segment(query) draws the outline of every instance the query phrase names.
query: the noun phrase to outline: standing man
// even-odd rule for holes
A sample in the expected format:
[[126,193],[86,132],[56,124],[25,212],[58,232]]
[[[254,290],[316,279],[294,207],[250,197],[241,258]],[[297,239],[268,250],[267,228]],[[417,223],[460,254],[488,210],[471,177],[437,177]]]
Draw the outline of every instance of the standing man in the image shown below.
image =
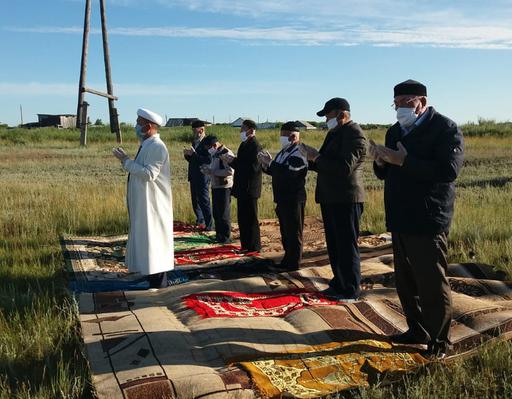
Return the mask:
[[212,218],[209,191],[210,177],[202,173],[200,169],[202,165],[209,165],[211,161],[211,157],[206,146],[204,145],[203,140],[205,136],[205,122],[197,120],[192,123],[193,140],[192,145],[189,149],[183,149],[184,158],[188,161],[188,180],[190,183],[190,188],[192,204],[193,209],[196,216],[196,223],[200,229],[203,229],[208,231],[212,230]]
[[450,346],[449,333],[452,316],[451,295],[450,285],[446,277],[447,261],[447,238],[454,210],[455,190],[454,182],[463,164],[463,136],[456,123],[427,106],[427,88],[422,84],[412,79],[394,86],[394,103],[398,121],[387,131],[384,146],[371,143],[370,152],[374,159],[374,170],[377,177],[385,181],[384,195],[387,227],[392,233],[396,286],[409,328],[405,333],[392,337],[395,342],[413,344],[428,344],[428,355],[438,359],[444,358]]
[[294,122],[288,122],[282,125],[280,135],[280,142],[282,149],[273,161],[268,151],[260,152],[258,156],[265,172],[272,176],[272,184],[274,200],[276,204],[276,214],[279,220],[282,243],[285,253],[279,267],[274,271],[291,271],[298,270],[302,256],[303,244],[302,240],[304,223],[304,212],[306,200],[305,182],[307,171],[307,160],[300,147],[300,131]]
[[310,169],[317,171],[316,202],[320,204],[324,225],[327,247],[331,266],[334,276],[324,294],[346,301],[354,301],[360,296],[360,259],[358,242],[360,219],[363,211],[364,193],[362,177],[362,167],[366,152],[366,139],[362,130],[359,125],[351,120],[349,101],[342,98],[333,98],[325,103],[324,108],[316,114],[326,117],[328,132],[323,144],[318,152],[310,147],[306,147],[307,157],[310,162]]
[[231,188],[233,185],[233,168],[220,157],[224,154],[234,158],[233,152],[218,141],[217,136],[205,136],[204,143],[212,158],[210,165],[203,165],[200,170],[211,179],[213,216],[215,223],[216,241],[223,244],[230,243],[231,227],[230,209],[231,205]]
[[170,180],[170,168],[168,150],[158,134],[158,129],[164,121],[161,116],[149,110],[142,108],[137,111],[138,116],[135,131],[141,143],[135,159],[131,160],[122,148],[113,149],[114,156],[120,160],[124,169],[128,172],[127,203],[130,223],[125,262],[130,272],[137,272],[143,275],[147,275],[151,288],[162,288],[168,285],[166,271],[174,269],[173,224],[172,200]]
[[235,170],[232,191],[232,195],[237,198],[237,214],[240,233],[241,248],[249,252],[261,250],[259,221],[258,220],[258,199],[261,195],[262,175],[261,165],[256,155],[263,149],[256,138],[256,123],[248,118],[242,124],[240,133],[241,141],[236,157],[225,154],[220,157],[226,162]]

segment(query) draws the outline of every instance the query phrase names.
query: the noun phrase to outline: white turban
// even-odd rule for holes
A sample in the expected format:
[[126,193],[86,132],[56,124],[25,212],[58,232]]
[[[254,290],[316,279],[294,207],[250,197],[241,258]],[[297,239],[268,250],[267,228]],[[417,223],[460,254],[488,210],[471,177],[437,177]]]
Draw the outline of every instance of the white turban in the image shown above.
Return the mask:
[[163,119],[161,116],[154,112],[144,108],[139,108],[137,111],[137,115],[158,125],[161,126],[163,125]]

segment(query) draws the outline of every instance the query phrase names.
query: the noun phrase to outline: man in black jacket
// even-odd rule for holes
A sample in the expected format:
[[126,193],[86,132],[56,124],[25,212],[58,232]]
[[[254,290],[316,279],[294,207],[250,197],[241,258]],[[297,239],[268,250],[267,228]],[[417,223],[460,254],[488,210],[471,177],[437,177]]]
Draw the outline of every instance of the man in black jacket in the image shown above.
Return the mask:
[[334,277],[329,284],[329,288],[324,293],[342,300],[351,301],[357,299],[360,293],[360,258],[358,245],[359,227],[360,219],[363,211],[364,193],[362,178],[362,167],[366,152],[366,139],[362,130],[359,125],[351,120],[349,103],[344,98],[333,98],[325,103],[324,108],[316,114],[326,117],[327,125],[329,130],[323,144],[318,152],[310,147],[306,147],[311,170],[317,171],[317,183],[315,196],[316,202],[320,204],[324,225],[328,253]]
[[272,184],[274,200],[277,206],[275,210],[279,220],[282,243],[285,253],[278,269],[273,267],[273,271],[290,271],[297,270],[302,257],[302,241],[304,222],[304,212],[306,199],[305,180],[307,173],[307,161],[300,144],[300,131],[294,122],[287,122],[281,126],[280,140],[282,148],[273,161],[268,152],[261,152],[257,155],[262,164],[264,172],[272,176]]
[[258,199],[261,195],[262,175],[261,165],[257,157],[262,148],[255,136],[256,130],[256,125],[254,121],[247,119],[242,123],[240,135],[242,141],[238,149],[237,156],[235,157],[225,154],[221,155],[221,159],[228,163],[234,170],[234,181],[231,193],[237,200],[237,213],[240,235],[241,248],[249,252],[261,250],[260,231],[258,217]]
[[454,182],[463,164],[463,136],[456,123],[427,106],[427,88],[417,81],[408,80],[394,86],[394,101],[398,121],[387,131],[384,146],[371,143],[370,152],[374,159],[374,170],[377,177],[385,181],[384,195],[387,227],[392,233],[396,286],[409,328],[405,333],[391,337],[397,343],[428,344],[428,353],[435,358],[443,358],[450,347],[449,332],[452,317],[450,285],[446,277],[447,259],[447,238],[453,214],[455,194]]
[[205,125],[203,121],[198,120],[193,122],[191,126],[194,136],[192,146],[188,149],[183,150],[184,156],[188,163],[188,180],[190,183],[190,190],[193,209],[196,216],[196,223],[199,227],[209,231],[212,230],[212,217],[209,192],[210,177],[201,173],[201,167],[205,165],[209,165],[211,161],[211,157],[206,146],[204,145],[203,140],[205,136]]

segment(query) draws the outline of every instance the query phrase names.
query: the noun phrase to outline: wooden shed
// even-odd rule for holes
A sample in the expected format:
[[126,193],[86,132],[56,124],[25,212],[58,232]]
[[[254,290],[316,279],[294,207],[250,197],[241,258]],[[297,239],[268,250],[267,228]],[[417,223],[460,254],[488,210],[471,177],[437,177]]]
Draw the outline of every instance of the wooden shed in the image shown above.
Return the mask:
[[296,121],[295,123],[299,128],[301,130],[316,130],[317,128],[313,125],[310,123],[306,121]]
[[69,128],[74,128],[76,125],[76,114],[38,114],[38,123],[40,127],[48,127]]

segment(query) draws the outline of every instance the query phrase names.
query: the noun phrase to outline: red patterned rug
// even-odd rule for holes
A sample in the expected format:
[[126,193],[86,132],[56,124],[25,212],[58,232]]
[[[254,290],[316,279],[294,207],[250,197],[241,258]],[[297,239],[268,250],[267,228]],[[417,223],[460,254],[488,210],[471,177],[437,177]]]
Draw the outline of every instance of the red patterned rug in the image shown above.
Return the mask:
[[335,305],[339,305],[341,302],[330,300],[325,296],[317,292],[311,292],[300,290],[291,290],[293,291],[267,292],[255,294],[248,294],[237,292],[213,292],[193,294],[184,297],[183,301],[186,306],[193,310],[204,318],[219,317],[226,317],[230,318],[243,317],[282,317],[293,311],[301,309],[310,306]]
[[234,245],[222,245],[208,248],[186,250],[175,252],[175,264],[180,265],[194,265],[229,259],[239,259],[248,257],[250,258],[259,256],[259,252],[242,252],[240,246]]
[[179,221],[174,221],[173,224],[173,232],[176,233],[197,232],[202,231],[204,230],[200,229],[195,225],[190,224]]

